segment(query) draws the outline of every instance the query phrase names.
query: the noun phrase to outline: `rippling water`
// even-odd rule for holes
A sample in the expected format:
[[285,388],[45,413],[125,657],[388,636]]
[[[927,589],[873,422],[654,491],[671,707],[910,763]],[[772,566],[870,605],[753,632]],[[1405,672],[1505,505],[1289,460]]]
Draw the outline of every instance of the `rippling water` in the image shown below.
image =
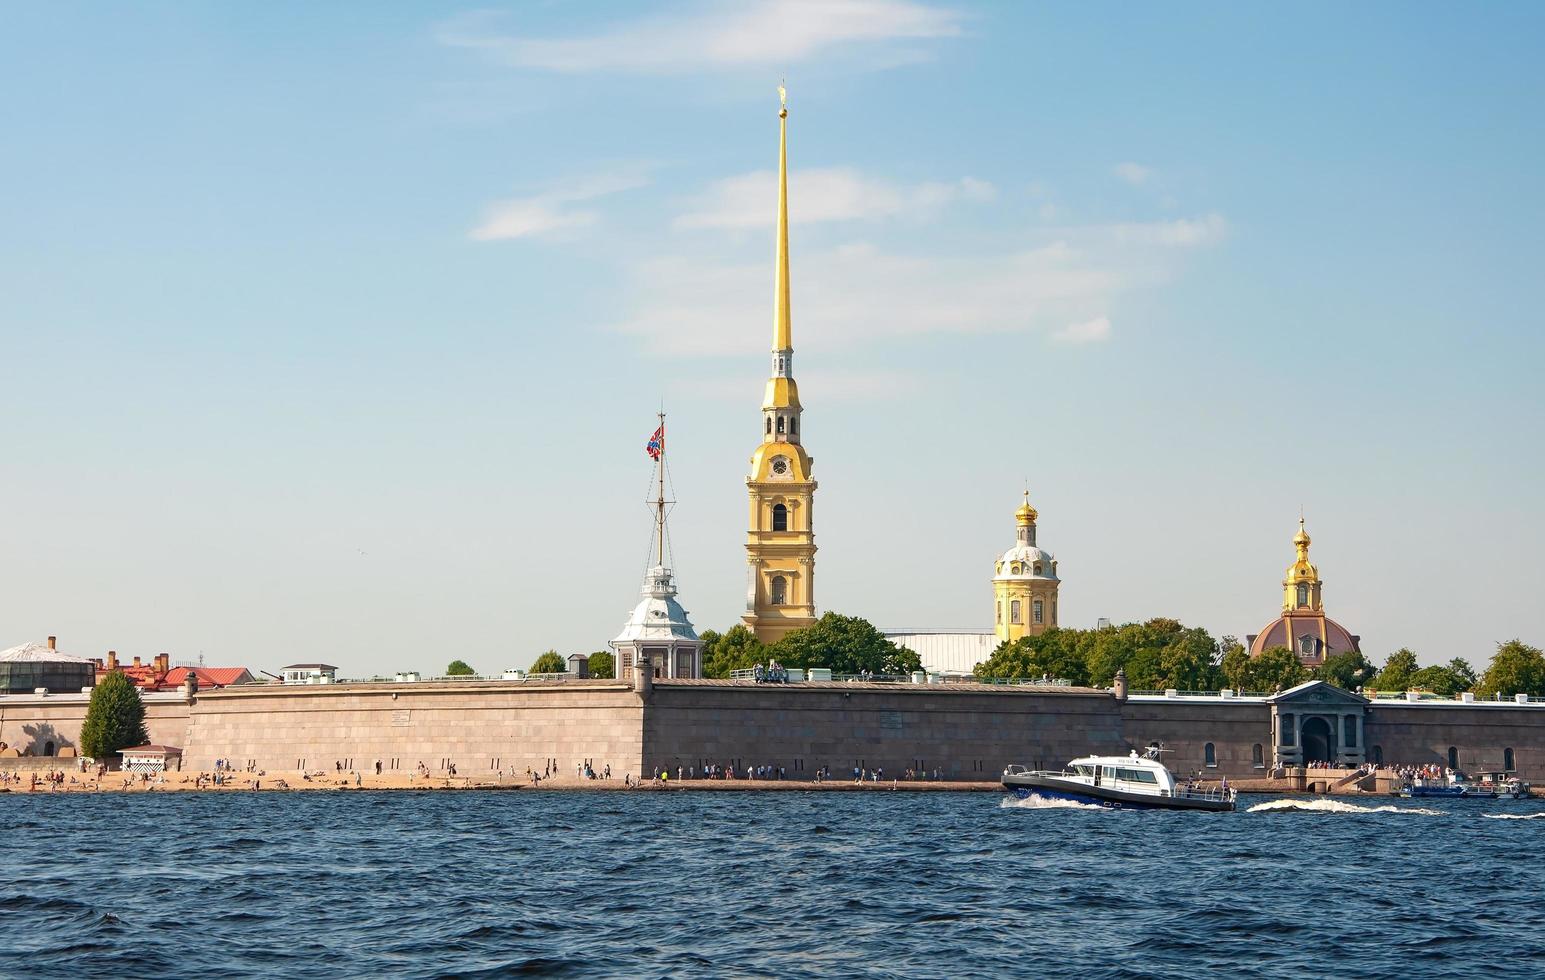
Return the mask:
[[1545,957],[1545,909],[1539,865],[1545,821],[1494,816],[1545,816],[1542,804],[1245,799],[1236,814],[1140,813],[1017,804],[992,794],[876,793],[575,793],[519,792],[193,794],[70,796],[0,794],[5,843],[0,862],[0,975],[22,977],[251,977],[587,975],[778,975],[1389,976],[1537,975]]

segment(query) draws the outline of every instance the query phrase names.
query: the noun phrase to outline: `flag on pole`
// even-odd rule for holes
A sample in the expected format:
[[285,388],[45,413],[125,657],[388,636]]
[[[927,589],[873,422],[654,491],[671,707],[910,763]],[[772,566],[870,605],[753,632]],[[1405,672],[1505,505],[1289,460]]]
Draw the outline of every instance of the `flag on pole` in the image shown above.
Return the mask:
[[659,460],[664,453],[665,445],[665,429],[663,423],[651,436],[646,446],[646,454],[653,460]]

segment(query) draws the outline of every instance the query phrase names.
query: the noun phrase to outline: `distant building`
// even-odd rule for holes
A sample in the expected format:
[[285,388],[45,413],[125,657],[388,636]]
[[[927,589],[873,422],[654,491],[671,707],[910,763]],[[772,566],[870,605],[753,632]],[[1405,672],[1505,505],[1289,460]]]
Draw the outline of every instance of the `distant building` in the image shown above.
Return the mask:
[[990,658],[1000,641],[992,629],[957,631],[918,629],[914,630],[896,629],[882,631],[887,640],[918,653],[925,670],[930,673],[962,675],[970,675],[976,665]]
[[122,770],[128,772],[157,773],[180,769],[182,750],[175,747],[156,745],[145,745],[121,750]]
[[1322,581],[1315,565],[1309,561],[1310,539],[1301,516],[1298,531],[1293,540],[1297,559],[1286,569],[1282,615],[1264,627],[1258,634],[1247,636],[1246,641],[1251,656],[1256,656],[1273,647],[1289,647],[1306,667],[1321,666],[1329,656],[1344,652],[1360,650],[1360,638],[1326,616],[1322,604]]
[[172,688],[179,687],[190,673],[196,678],[198,688],[202,690],[254,683],[255,679],[247,668],[239,667],[180,666],[171,668],[164,678],[163,685]]
[[1058,592],[1060,585],[1055,557],[1037,546],[1037,511],[1030,505],[1027,490],[1022,504],[1016,511],[1016,544],[997,559],[995,566],[994,588],[996,601],[995,616],[995,632],[1000,641],[1010,641],[1031,635],[1037,635],[1058,624]]
[[49,693],[78,693],[93,686],[95,677],[92,661],[58,652],[56,637],[48,636],[46,643],[26,643],[0,652],[0,693],[31,694],[43,688]]
[[108,651],[105,660],[101,658],[93,659],[98,684],[109,673],[117,671],[125,675],[138,689],[149,691],[157,691],[166,686],[166,681],[170,668],[170,654],[162,653],[157,655],[148,663],[143,663],[141,657],[135,656],[130,664],[123,664],[118,660],[116,651]]
[[327,684],[336,683],[336,666],[317,663],[288,665],[282,669],[285,684]]

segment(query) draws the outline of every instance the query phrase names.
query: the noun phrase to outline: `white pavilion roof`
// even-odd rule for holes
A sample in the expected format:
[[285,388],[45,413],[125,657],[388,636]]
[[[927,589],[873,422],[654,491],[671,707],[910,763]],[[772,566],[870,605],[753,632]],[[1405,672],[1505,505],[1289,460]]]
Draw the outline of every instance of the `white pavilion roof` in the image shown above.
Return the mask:
[[91,663],[90,659],[67,655],[44,643],[31,642],[0,651],[0,662],[24,662],[77,663],[84,664]]

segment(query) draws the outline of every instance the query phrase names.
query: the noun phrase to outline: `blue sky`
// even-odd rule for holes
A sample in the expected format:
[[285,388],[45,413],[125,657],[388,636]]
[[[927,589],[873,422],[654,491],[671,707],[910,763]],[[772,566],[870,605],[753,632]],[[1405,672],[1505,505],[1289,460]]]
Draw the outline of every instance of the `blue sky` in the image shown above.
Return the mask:
[[169,653],[261,668],[320,657],[355,675],[464,659],[487,671],[605,644],[635,601],[649,541],[644,443],[662,398],[671,417],[675,561],[685,604],[700,629],[734,624],[743,599],[744,465],[755,443],[771,322],[776,81],[789,78],[795,361],[817,479],[818,603],[889,626],[987,627],[993,554],[1012,543],[1012,511],[1027,480],[1064,578],[1062,617],[1071,626],[1165,615],[1242,637],[1275,616],[1300,506],[1305,509],[1329,609],[1377,660],[1404,644],[1426,660],[1485,659],[1498,639],[1543,641],[1541,348],[1541,8],[1523,4],[1465,11],[1437,4],[1159,6],[788,2],[732,4],[311,5],[11,5],[0,33],[0,449],[7,461],[0,528],[0,646],[56,634],[78,655]]

